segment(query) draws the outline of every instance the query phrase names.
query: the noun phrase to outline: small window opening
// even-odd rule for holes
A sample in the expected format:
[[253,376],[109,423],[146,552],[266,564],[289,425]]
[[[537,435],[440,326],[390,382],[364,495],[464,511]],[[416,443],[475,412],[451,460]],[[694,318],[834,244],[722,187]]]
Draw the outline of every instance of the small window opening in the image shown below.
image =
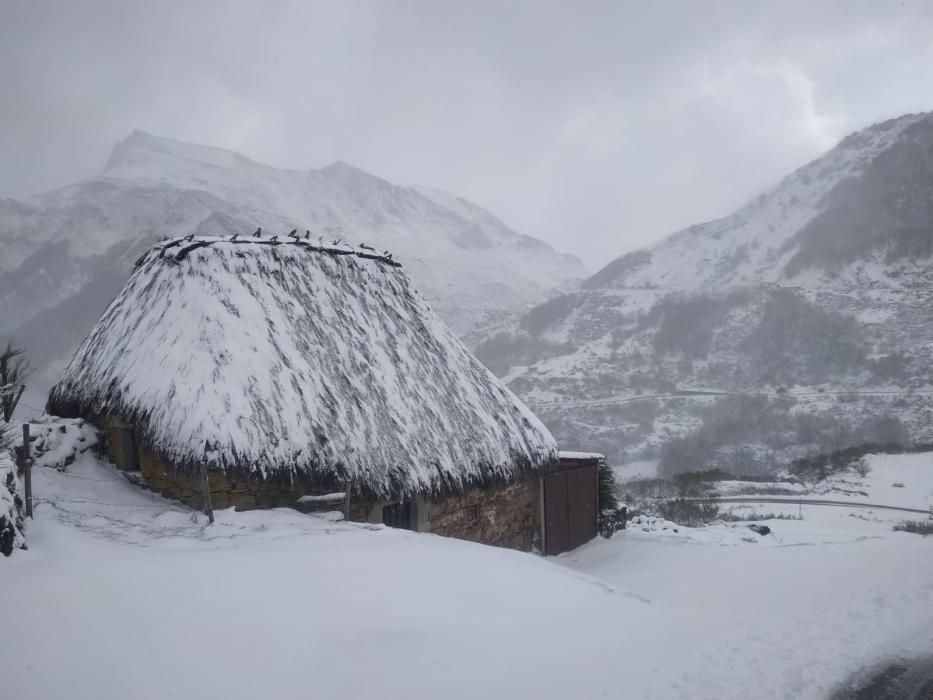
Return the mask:
[[401,503],[388,504],[383,506],[383,522],[386,526],[395,528],[412,530],[411,506],[410,502],[403,502]]

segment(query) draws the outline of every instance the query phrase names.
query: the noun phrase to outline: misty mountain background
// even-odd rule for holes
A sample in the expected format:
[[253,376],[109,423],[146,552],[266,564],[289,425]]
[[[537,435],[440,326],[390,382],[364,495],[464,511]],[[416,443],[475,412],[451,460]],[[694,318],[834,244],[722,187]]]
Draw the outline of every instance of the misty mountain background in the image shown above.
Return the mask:
[[[662,473],[721,467],[746,475],[772,471],[801,456],[871,442],[903,444],[933,439],[930,393],[933,343],[933,114],[916,114],[888,121],[847,136],[835,149],[798,170],[730,216],[676,232],[653,247],[619,257],[584,281],[579,290],[544,302],[477,347],[478,356],[526,400],[566,447],[603,450],[615,463],[659,458]],[[707,396],[683,396],[684,390],[706,392]],[[632,400],[640,395],[666,398]]]
[[806,165],[729,216],[676,232],[652,247],[623,255],[589,276],[578,259],[512,230],[488,211],[460,197],[424,187],[401,187],[339,161],[320,170],[292,171],[267,167],[236,153],[135,132],[115,146],[103,174],[25,201],[0,200],[0,231],[10,251],[0,263],[0,332],[27,347],[38,371],[26,403],[39,408],[47,386],[127,278],[137,255],[164,235],[248,233],[261,224],[268,235],[309,227],[314,235],[388,249],[403,262],[429,302],[493,371],[539,414],[564,447],[603,451],[614,463],[657,458],[664,473],[723,466],[742,474],[772,471],[801,456],[867,442],[933,441],[933,414],[929,407],[930,368],[933,357],[933,283],[929,261],[933,246],[933,114],[914,114],[881,123],[850,135],[826,155]]
[[293,171],[271,168],[224,149],[189,144],[136,131],[116,145],[102,174],[25,201],[0,200],[0,238],[7,242],[0,266],[0,337],[12,337],[27,350],[36,372],[24,402],[37,409],[44,405],[44,394],[74,350],[127,279],[139,254],[163,237],[189,234],[210,235],[251,234],[260,225],[268,235],[285,235],[290,229],[311,230],[313,236],[388,249],[403,263],[423,294],[447,323],[471,344],[492,328],[587,274],[581,262],[572,255],[559,254],[538,239],[517,233],[484,209],[462,198],[430,188],[399,186],[339,161],[319,170]]

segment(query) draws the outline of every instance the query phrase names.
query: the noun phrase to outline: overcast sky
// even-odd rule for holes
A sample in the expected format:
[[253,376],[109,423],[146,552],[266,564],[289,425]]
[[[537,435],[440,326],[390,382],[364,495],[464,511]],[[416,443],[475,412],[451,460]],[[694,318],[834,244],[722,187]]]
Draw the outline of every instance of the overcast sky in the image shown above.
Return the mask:
[[344,160],[396,182],[436,186],[476,200],[518,229],[579,255],[592,268],[683,226],[724,215],[857,128],[904,112],[933,110],[933,3],[880,1],[734,2],[513,1],[259,2],[0,0],[0,196],[23,197],[99,173],[114,143],[135,128],[188,141],[226,147],[272,165],[304,169]]

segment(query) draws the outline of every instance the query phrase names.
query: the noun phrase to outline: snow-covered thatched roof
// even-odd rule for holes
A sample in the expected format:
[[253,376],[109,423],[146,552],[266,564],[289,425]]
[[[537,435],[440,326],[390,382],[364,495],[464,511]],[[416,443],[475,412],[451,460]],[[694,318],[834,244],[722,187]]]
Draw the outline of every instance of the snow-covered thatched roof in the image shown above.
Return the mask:
[[231,473],[295,480],[328,478],[387,495],[445,491],[513,476],[521,471],[548,469],[558,458],[554,439],[536,417],[468,351],[427,305],[397,261],[369,249],[320,244],[304,239],[186,237],[161,244],[139,258],[135,272],[76,353],[50,394],[49,411],[66,415],[113,415],[131,424],[143,442],[180,469],[191,470],[205,460]]

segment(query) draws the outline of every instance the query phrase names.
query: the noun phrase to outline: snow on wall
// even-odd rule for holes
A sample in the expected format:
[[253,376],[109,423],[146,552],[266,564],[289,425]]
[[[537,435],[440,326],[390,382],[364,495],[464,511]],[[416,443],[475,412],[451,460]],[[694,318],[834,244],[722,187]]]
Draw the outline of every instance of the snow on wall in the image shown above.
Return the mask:
[[30,420],[31,438],[31,452],[35,467],[43,467],[64,470],[73,463],[83,453],[96,447],[99,442],[99,436],[96,428],[81,418],[75,419],[43,416]]
[[605,459],[604,455],[600,453],[573,451],[560,451],[559,454],[560,459],[573,460],[588,460]]
[[383,495],[452,489],[551,465],[557,458],[556,444],[544,425],[497,379],[478,362],[426,304],[396,262],[372,251],[286,238],[273,243],[270,239],[198,237],[171,241],[144,254],[130,280],[83,343],[50,394],[50,411],[65,414],[114,414],[134,425],[144,442],[184,469],[209,460],[227,471],[266,477],[329,477],[349,480]]

